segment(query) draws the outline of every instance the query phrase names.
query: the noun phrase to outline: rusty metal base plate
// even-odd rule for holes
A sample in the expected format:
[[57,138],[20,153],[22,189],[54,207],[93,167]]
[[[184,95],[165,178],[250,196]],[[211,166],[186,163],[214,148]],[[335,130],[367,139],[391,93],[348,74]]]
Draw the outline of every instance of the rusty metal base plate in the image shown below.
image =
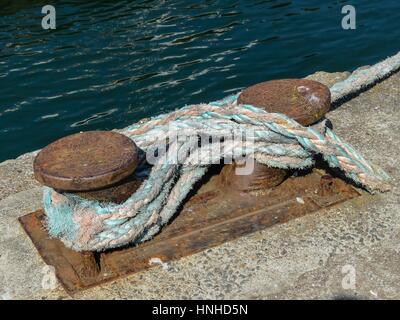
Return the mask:
[[331,177],[321,170],[314,170],[307,175],[289,178],[277,187],[271,189],[244,193],[218,188],[216,180],[212,178],[188,199],[175,219],[168,225],[164,227],[161,233],[151,240],[136,246],[117,249],[101,253],[89,253],[97,263],[98,271],[90,273],[87,269],[88,253],[79,253],[71,250],[64,246],[61,241],[49,237],[43,224],[44,212],[40,210],[27,215],[20,218],[20,222],[33,242],[45,262],[55,268],[57,277],[68,293],[72,294],[84,289],[140,271],[151,267],[148,261],[152,258],[159,258],[165,263],[221,244],[239,237],[265,228],[347,200],[360,195],[355,189],[340,179]]

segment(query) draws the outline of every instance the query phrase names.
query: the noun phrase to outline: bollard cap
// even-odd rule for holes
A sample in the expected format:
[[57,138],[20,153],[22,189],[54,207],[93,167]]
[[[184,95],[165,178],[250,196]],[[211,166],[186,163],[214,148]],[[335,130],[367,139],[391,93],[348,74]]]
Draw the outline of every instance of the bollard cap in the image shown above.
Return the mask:
[[89,131],[71,135],[60,139],[47,146],[39,152],[34,161],[34,170],[35,178],[42,184],[59,190],[68,191],[87,191],[100,189],[114,184],[133,173],[137,166],[138,162],[138,149],[135,143],[128,137],[118,133],[110,131]]
[[316,122],[322,118],[330,108],[331,100],[331,94],[328,87],[316,81],[305,79],[283,79],[281,80],[274,80],[260,83],[249,87],[242,92],[238,98],[238,103],[243,104],[250,104],[263,109],[269,112],[282,113],[292,118],[303,125],[309,125]]

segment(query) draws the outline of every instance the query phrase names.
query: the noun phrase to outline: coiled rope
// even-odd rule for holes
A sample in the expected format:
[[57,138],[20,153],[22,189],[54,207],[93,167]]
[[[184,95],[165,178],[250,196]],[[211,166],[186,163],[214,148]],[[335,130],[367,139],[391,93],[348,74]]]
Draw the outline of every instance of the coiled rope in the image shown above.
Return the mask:
[[[290,169],[300,169],[312,166],[316,155],[320,154],[330,167],[342,170],[347,177],[370,192],[390,190],[389,178],[383,170],[370,164],[353,148],[342,140],[323,123],[310,127],[304,127],[283,114],[270,113],[250,105],[238,105],[236,94],[219,101],[208,104],[193,105],[137,123],[125,129],[122,133],[133,139],[139,148],[149,154],[160,148],[168,137],[168,150],[157,157],[151,171],[146,173],[144,167],[138,167],[136,175],[144,172],[146,178],[140,187],[128,200],[121,204],[105,203],[83,199],[74,194],[66,193],[61,194],[48,187],[44,188],[44,208],[46,212],[48,230],[51,236],[60,238],[66,246],[78,251],[99,251],[132,243],[139,243],[153,237],[172,217],[193,186],[206,172],[210,165],[226,158],[238,161],[243,159],[244,154],[267,166]],[[355,72],[347,80],[335,84],[331,89],[333,102],[355,93],[396,71],[400,68],[400,53],[362,71]],[[233,137],[249,135],[251,139],[238,140]],[[207,143],[200,143],[203,136],[213,138]],[[170,132],[180,132],[176,140]]]

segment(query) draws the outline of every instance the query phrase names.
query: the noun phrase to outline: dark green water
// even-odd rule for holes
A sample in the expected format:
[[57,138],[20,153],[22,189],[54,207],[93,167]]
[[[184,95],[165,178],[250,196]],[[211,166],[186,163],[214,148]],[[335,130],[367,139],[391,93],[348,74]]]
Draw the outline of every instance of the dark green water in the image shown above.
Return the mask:
[[[59,137],[84,130],[121,128],[142,118],[158,114],[188,104],[215,100],[254,83],[270,79],[289,77],[301,77],[319,70],[332,71],[352,70],[360,66],[374,63],[400,50],[400,0],[304,1],[271,0],[237,1],[50,1],[57,9],[57,30],[45,30],[41,29],[41,7],[49,1],[0,1],[0,161],[44,146]],[[357,30],[343,30],[341,26],[341,8],[347,4],[355,5],[357,12]]]

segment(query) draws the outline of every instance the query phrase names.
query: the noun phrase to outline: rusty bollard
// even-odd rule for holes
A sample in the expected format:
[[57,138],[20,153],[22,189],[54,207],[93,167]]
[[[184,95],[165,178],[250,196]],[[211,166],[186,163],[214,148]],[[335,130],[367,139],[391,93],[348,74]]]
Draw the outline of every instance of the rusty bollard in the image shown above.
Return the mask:
[[[330,108],[331,100],[331,96],[329,88],[318,82],[305,79],[284,79],[264,82],[251,86],[243,91],[238,98],[238,103],[243,104],[249,104],[263,109],[269,112],[285,114],[305,126],[310,125],[320,120]],[[255,163],[254,170],[251,175],[235,175],[236,168],[241,164],[233,163],[234,164],[225,165],[221,172],[221,181],[223,185],[228,186],[242,192],[268,189],[282,183],[287,176],[287,171],[282,169],[271,168],[264,165]]]
[[[89,131],[71,135],[60,139],[47,146],[39,152],[34,161],[34,170],[35,178],[42,184],[50,187],[61,193],[65,192],[74,193],[84,198],[101,201],[119,203],[124,201],[137,190],[141,183],[135,178],[133,174],[138,164],[138,148],[132,140],[121,134],[110,131]],[[99,266],[92,252],[82,252],[83,263],[77,271],[85,278],[94,278],[100,271]]]

